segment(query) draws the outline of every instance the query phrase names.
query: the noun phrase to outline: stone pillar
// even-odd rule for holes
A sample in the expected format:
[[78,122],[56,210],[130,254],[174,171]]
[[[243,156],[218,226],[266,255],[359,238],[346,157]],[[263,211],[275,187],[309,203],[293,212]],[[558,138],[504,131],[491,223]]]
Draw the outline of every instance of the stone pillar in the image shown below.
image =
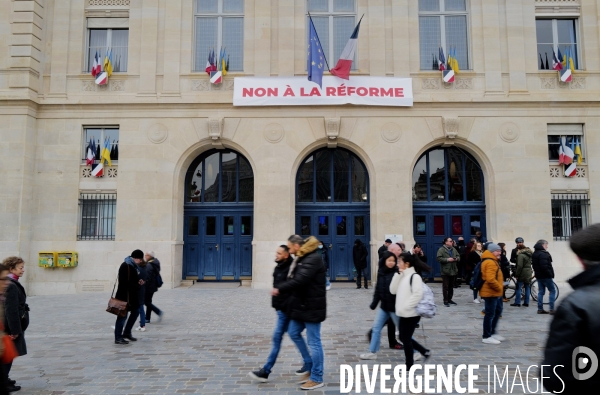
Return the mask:
[[368,32],[369,48],[368,53],[369,57],[370,73],[371,76],[385,76],[385,54],[386,56],[385,45],[384,12],[384,4],[383,0],[369,0],[368,16]]
[[486,94],[503,94],[501,70],[500,37],[498,16],[499,12],[498,0],[478,0],[481,2],[482,18],[482,26],[484,41],[484,59],[485,81],[485,88]]
[[508,1],[506,4],[506,24],[508,55],[508,62],[510,77],[510,93],[527,93],[526,68],[526,59],[524,31],[524,11],[527,6],[520,2]]
[[254,72],[256,76],[261,76],[266,77],[270,76],[271,54],[271,3],[264,1],[256,1],[255,4],[254,26],[255,24],[254,47],[254,53],[260,56],[255,56],[254,62]]
[[66,97],[66,87],[67,83],[66,79],[68,55],[69,27],[70,23],[70,0],[55,0],[53,13],[52,52],[50,67],[51,76],[50,81],[50,91],[48,96],[55,97]]
[[181,35],[182,25],[181,21],[182,15],[182,4],[179,0],[174,2],[170,2],[166,5],[165,16],[165,27],[164,35],[165,39],[164,48],[164,66],[162,96],[180,96],[180,85],[179,81],[180,75]]
[[[410,67],[406,57],[407,52],[412,54],[410,43],[410,33],[412,29],[410,25],[411,18],[409,18],[409,0],[397,0],[392,2],[392,44],[393,68],[395,77],[408,77],[410,73]],[[416,31],[418,31],[418,17],[417,22]],[[418,55],[418,44],[417,46],[417,57]]]
[[278,29],[279,30],[278,35],[278,76],[294,76],[294,45],[289,45],[295,41],[293,41],[295,32],[294,21],[294,0],[278,0],[279,8],[279,16],[278,20],[279,24]]
[[152,96],[156,95],[156,81],[157,59],[158,20],[158,0],[143,0],[142,19],[142,31],[141,44],[139,88],[138,95],[147,96]]

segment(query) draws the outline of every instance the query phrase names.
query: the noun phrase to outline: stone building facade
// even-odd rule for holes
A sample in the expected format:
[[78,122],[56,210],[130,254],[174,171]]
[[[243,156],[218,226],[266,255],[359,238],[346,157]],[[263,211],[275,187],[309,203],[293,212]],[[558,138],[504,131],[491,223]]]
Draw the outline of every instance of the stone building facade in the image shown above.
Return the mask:
[[[111,289],[119,263],[134,249],[154,250],[163,265],[164,286],[176,287],[185,279],[247,281],[254,287],[269,288],[275,247],[295,232],[323,233],[339,280],[351,280],[351,248],[356,237],[368,244],[372,273],[378,249],[387,234],[401,235],[408,246],[419,240],[431,256],[444,234],[469,236],[480,227],[487,239],[506,242],[510,249],[516,236],[524,237],[530,247],[540,238],[549,240],[559,282],[565,280],[580,268],[568,249],[568,236],[575,228],[600,220],[600,199],[596,199],[594,186],[600,187],[600,134],[593,131],[600,129],[600,50],[598,30],[599,0],[568,0],[244,0],[0,0],[0,254],[19,254],[28,261],[25,279],[30,294],[76,293]],[[307,13],[311,8],[332,68],[355,25],[363,14],[352,76],[411,78],[415,101],[411,108],[361,105],[233,107],[235,77],[306,77]],[[90,138],[101,143],[109,137],[114,162],[98,179],[84,160]],[[212,85],[205,71],[209,45],[226,47],[232,64],[221,85]],[[564,177],[565,168],[554,159],[561,136],[581,147],[583,159],[574,177]],[[45,251],[77,251],[80,265],[74,268],[42,268],[37,265],[38,253]],[[433,70],[440,45],[460,59],[460,70],[453,84],[443,83],[440,71]],[[102,60],[108,47],[113,47],[113,72],[106,85],[96,85],[89,71],[96,50]],[[575,69],[571,83],[562,83],[552,69],[552,49],[571,50]],[[307,199],[299,198],[302,187],[308,192]]]

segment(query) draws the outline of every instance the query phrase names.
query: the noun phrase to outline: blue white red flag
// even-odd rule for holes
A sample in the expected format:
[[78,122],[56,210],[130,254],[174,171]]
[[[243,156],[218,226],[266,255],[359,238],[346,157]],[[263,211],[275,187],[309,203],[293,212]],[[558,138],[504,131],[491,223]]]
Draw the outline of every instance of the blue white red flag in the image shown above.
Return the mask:
[[[358,38],[360,26],[363,17],[361,17],[345,47],[335,67],[329,71],[330,73],[340,78],[348,80],[357,45]],[[312,25],[312,18],[311,23]]]

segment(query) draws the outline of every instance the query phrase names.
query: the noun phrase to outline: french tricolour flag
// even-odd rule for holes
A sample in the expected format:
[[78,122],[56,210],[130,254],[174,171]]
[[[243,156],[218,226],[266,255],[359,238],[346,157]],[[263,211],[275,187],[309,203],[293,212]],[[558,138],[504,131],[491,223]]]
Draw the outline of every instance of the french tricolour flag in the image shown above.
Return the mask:
[[102,177],[103,175],[103,164],[101,161],[101,163],[94,165],[92,165],[92,176],[97,177]]
[[210,74],[210,82],[213,84],[220,84],[222,81],[222,71],[211,71]]
[[106,71],[102,72],[96,76],[95,83],[98,85],[104,85],[107,83],[108,75]]
[[343,79],[349,80],[350,71],[352,63],[356,49],[360,25],[363,17],[361,17],[343,51],[335,67],[329,71],[331,74]]
[[444,70],[442,71],[443,81],[446,83],[453,83],[455,80],[455,75],[454,70],[450,69],[448,70]]
[[572,74],[570,68],[567,67],[567,68],[559,70],[559,74],[560,78],[561,81],[566,83],[567,82],[571,82],[572,80]]

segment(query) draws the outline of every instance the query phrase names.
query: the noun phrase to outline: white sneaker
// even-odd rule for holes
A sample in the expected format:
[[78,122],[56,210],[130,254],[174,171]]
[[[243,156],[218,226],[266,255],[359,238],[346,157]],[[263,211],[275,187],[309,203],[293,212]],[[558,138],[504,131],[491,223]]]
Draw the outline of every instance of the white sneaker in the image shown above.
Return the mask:
[[473,303],[478,304],[482,303],[481,302],[479,299],[474,299]]
[[142,331],[142,332],[146,331],[145,327],[138,326],[138,327],[134,329],[137,331]]
[[329,286],[326,286],[326,291],[329,291],[331,289],[331,285],[327,285]]
[[493,338],[501,342],[506,340],[506,338],[500,335],[496,334],[495,334],[491,336],[493,337],[491,338]]
[[488,344],[492,344],[496,345],[501,343],[501,342],[492,337],[488,337],[490,338],[484,338],[483,337],[482,342]]
[[414,360],[415,362],[420,360],[422,359],[422,355],[419,353],[415,353],[413,359],[414,357]]
[[369,353],[360,354],[360,359],[369,360],[373,360],[377,359],[377,354],[375,353],[367,352]]

